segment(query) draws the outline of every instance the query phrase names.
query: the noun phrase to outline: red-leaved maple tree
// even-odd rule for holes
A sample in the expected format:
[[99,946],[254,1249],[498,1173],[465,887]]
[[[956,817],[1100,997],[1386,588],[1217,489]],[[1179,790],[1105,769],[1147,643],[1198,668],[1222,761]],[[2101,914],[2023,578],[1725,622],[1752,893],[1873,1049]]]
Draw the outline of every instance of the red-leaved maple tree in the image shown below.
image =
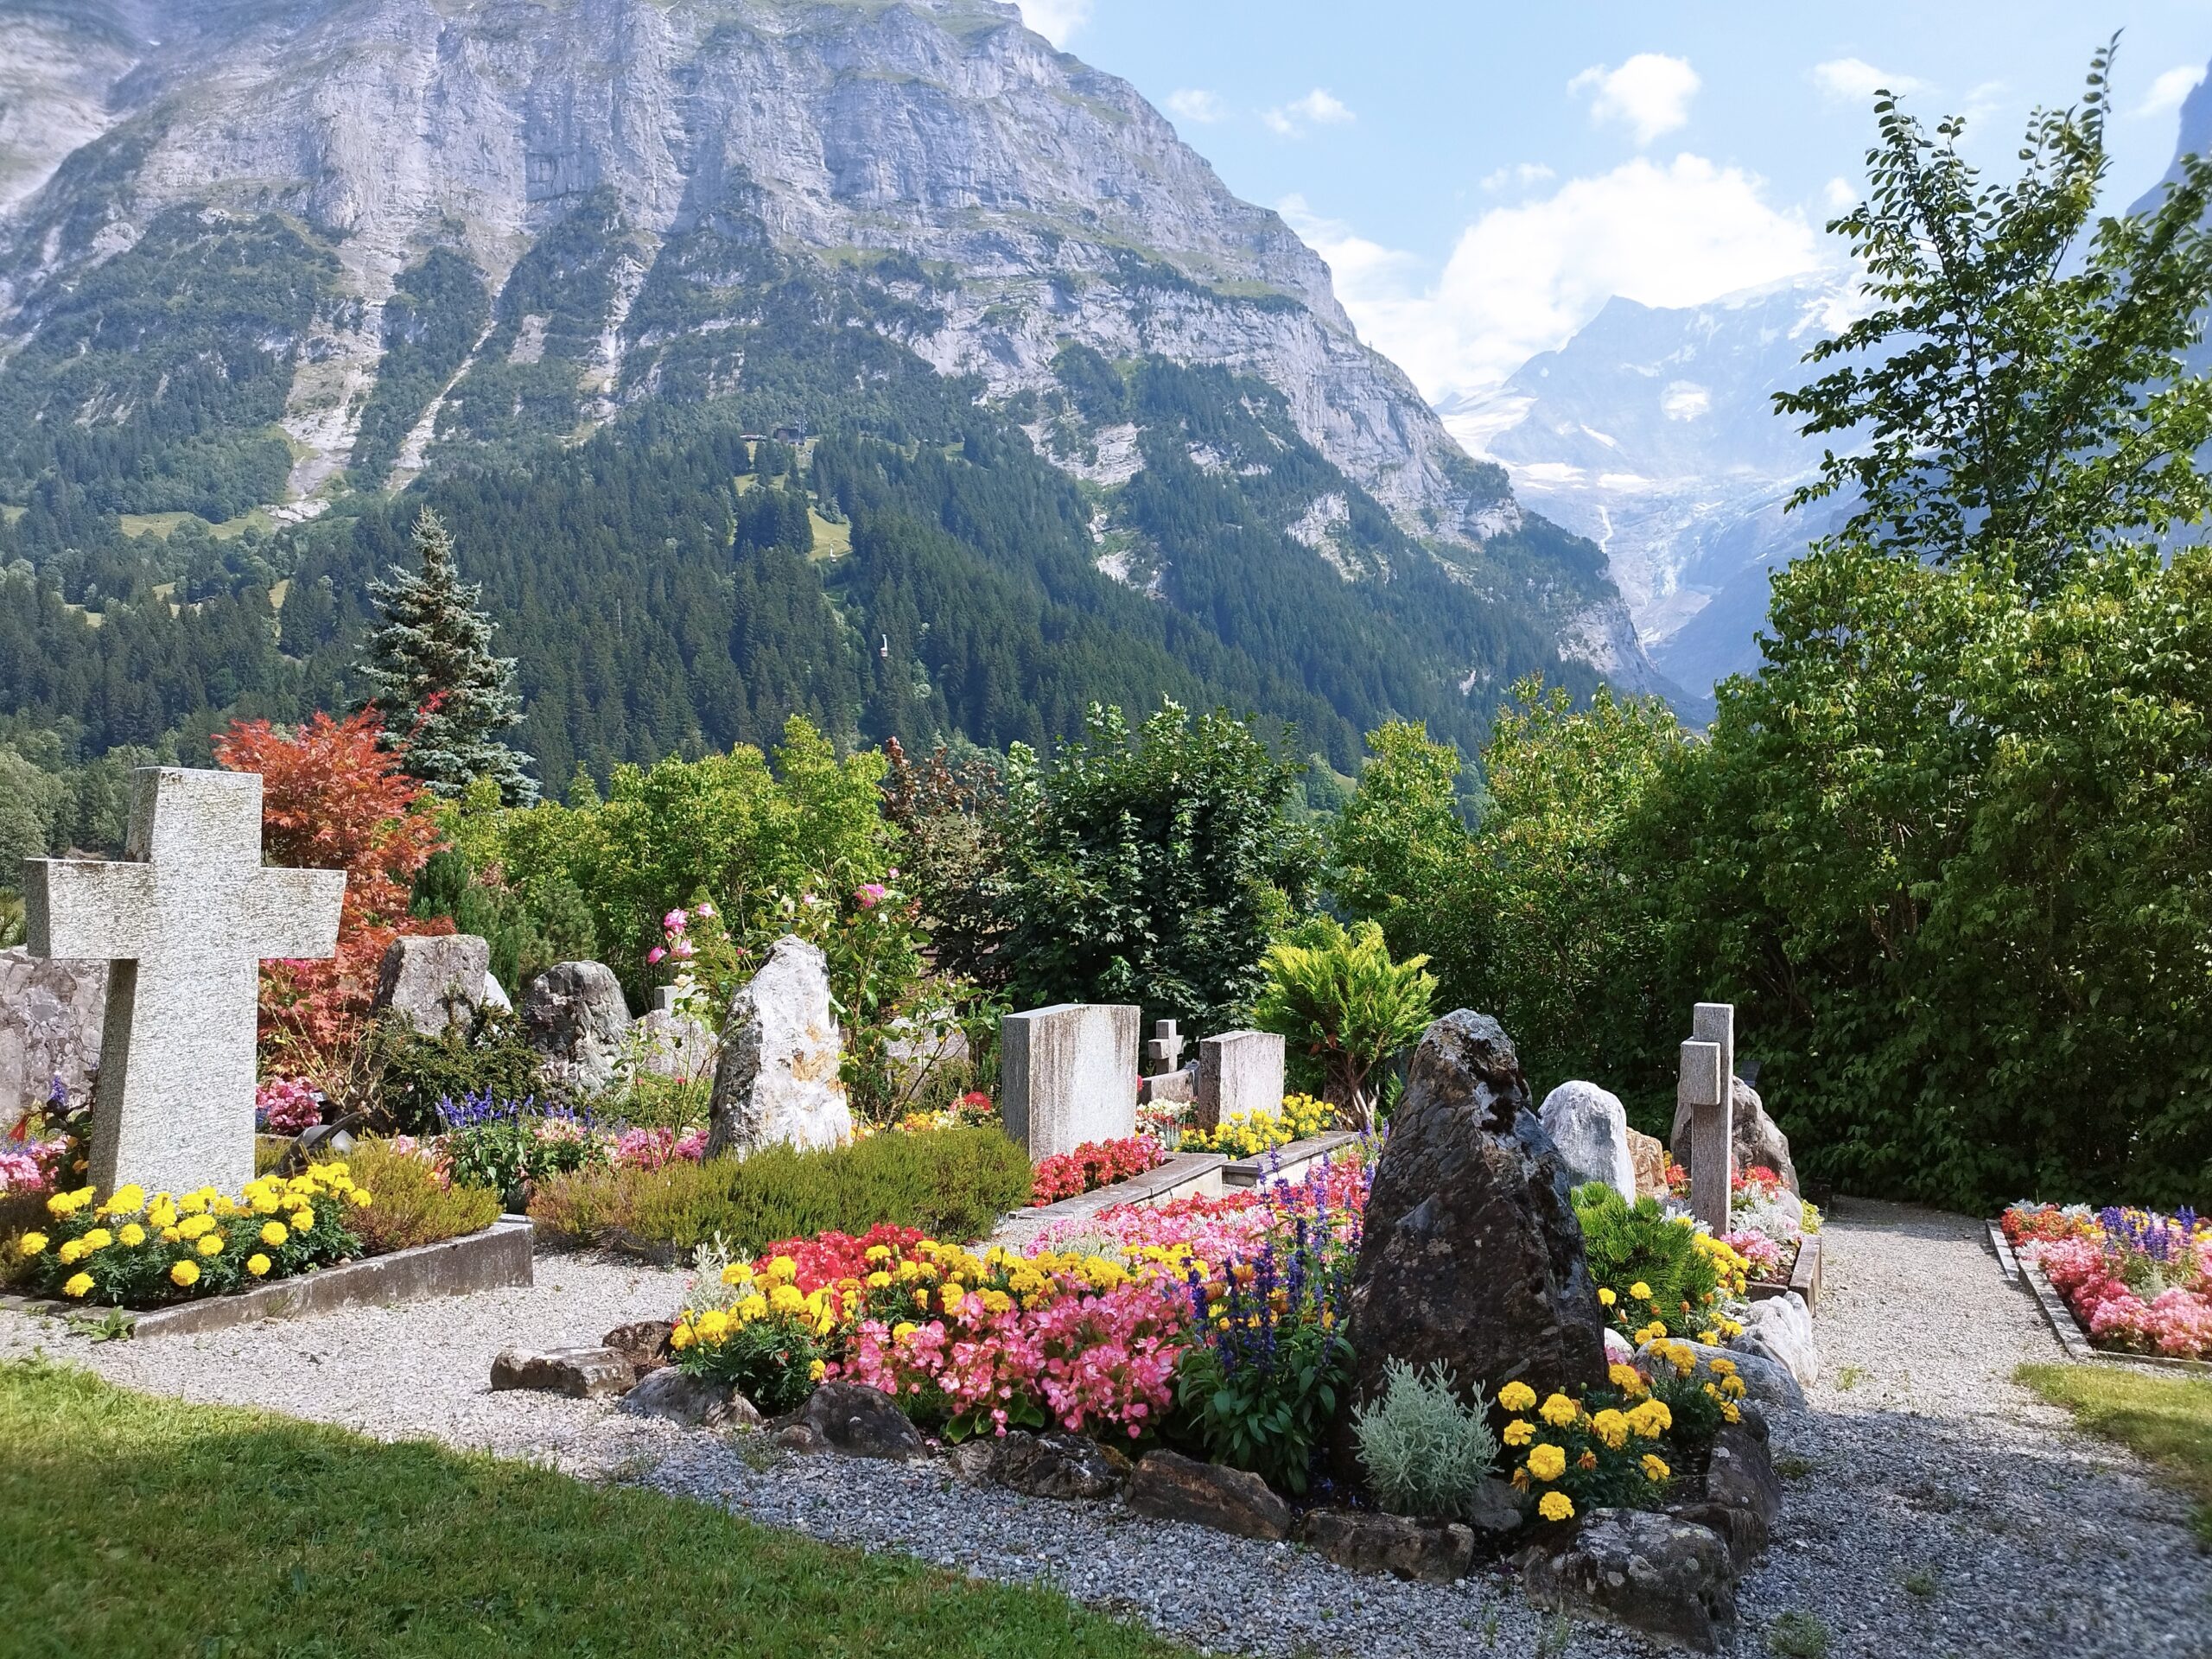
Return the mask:
[[343,868],[347,875],[335,957],[264,963],[260,995],[261,1041],[289,1074],[334,1081],[372,1007],[382,959],[392,940],[403,934],[451,932],[450,920],[422,921],[409,914],[411,882],[442,842],[423,786],[400,771],[400,755],[384,747],[384,729],[372,710],[339,721],[319,711],[289,735],[264,720],[237,722],[213,741],[215,759],[225,769],[260,773],[264,789],[263,847],[271,862],[291,868]]

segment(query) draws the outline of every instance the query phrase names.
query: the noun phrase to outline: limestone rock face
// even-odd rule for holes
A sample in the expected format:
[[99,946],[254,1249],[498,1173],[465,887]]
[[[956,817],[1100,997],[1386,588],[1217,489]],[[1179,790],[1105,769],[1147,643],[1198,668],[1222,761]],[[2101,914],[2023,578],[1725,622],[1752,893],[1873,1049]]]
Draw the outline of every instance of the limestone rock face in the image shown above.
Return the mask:
[[22,946],[0,951],[0,1135],[13,1128],[31,1109],[46,1103],[57,1077],[73,1103],[88,1099],[92,1072],[98,1063],[105,1007],[108,965],[105,962],[33,958]]
[[1637,1195],[1636,1167],[1629,1141],[1625,1110],[1619,1098],[1595,1084],[1569,1080],[1548,1094],[1539,1112],[1540,1121],[1557,1149],[1573,1187],[1596,1181],[1613,1186],[1631,1205]]
[[467,1023],[488,1000],[489,944],[482,937],[458,934],[444,936],[404,936],[393,941],[383,958],[374,1005],[375,1012],[396,1011],[423,1035],[439,1036],[456,1021]]
[[1570,1201],[1567,1172],[1535,1116],[1512,1042],[1492,1018],[1461,1009],[1432,1024],[1415,1053],[1367,1204],[1365,1230],[1351,1299],[1350,1338],[1357,1354],[1357,1396],[1379,1394],[1387,1359],[1446,1364],[1464,1384],[1479,1383],[1492,1398],[1506,1382],[1522,1379],[1541,1394],[1561,1389],[1573,1395],[1605,1381],[1604,1322]]
[[[1732,1162],[1738,1173],[1762,1166],[1773,1170],[1793,1195],[1800,1192],[1788,1139],[1764,1110],[1760,1095],[1740,1077],[1732,1078],[1731,1137]],[[1686,1169],[1691,1167],[1691,1130],[1689,1109],[1680,1107],[1670,1129],[1669,1147],[1674,1161]]]
[[525,989],[518,1014],[531,1045],[544,1058],[539,1073],[550,1090],[580,1098],[605,1089],[612,1081],[631,1021],[621,988],[612,970],[597,962],[561,963],[532,980]]
[[852,1116],[841,1077],[842,1043],[832,1008],[826,960],[818,947],[788,934],[778,940],[755,976],[735,994],[725,1025],[726,1036],[715,1074],[707,1153],[709,1157],[781,1141],[804,1148],[835,1146],[851,1133]]

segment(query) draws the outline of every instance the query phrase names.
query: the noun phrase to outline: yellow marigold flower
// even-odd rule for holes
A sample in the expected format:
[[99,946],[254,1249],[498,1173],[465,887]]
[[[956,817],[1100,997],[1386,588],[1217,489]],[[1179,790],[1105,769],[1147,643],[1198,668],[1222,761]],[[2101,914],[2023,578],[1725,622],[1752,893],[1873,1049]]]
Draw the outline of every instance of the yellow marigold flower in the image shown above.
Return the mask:
[[687,1322],[679,1322],[672,1329],[670,1338],[671,1345],[673,1350],[681,1351],[691,1346],[696,1339],[693,1327]]
[[1548,1522],[1560,1522],[1573,1518],[1575,1512],[1572,1500],[1564,1492],[1552,1491],[1544,1494],[1539,1503],[1538,1510],[1541,1518]]
[[189,1192],[177,1201],[179,1208],[187,1214],[196,1216],[207,1209],[210,1195],[204,1190]]
[[1524,1466],[1515,1469],[1510,1478],[1510,1484],[1517,1491],[1526,1491],[1530,1484],[1529,1473]]
[[826,1362],[817,1357],[810,1363],[809,1370],[809,1381],[819,1383],[826,1375],[827,1367]]
[[1618,1450],[1625,1445],[1630,1433],[1630,1426],[1624,1415],[1617,1409],[1607,1408],[1598,1412],[1592,1420],[1592,1428],[1603,1443],[1611,1449]]
[[891,1334],[894,1343],[903,1341],[918,1328],[912,1321],[901,1321],[893,1325]]
[[372,1192],[354,1186],[347,1191],[347,1199],[357,1210],[372,1207],[373,1200]]
[[174,1228],[178,1223],[179,1216],[173,1204],[163,1201],[156,1204],[148,1210],[147,1217],[149,1224],[158,1229]]
[[774,1257],[769,1264],[769,1270],[772,1276],[788,1281],[795,1279],[797,1271],[796,1262],[789,1255],[784,1255]]
[[1538,1413],[1546,1422],[1554,1427],[1565,1427],[1575,1421],[1580,1414],[1580,1408],[1576,1403],[1562,1393],[1554,1392],[1545,1399]]
[[315,1224],[315,1218],[312,1211],[303,1209],[294,1213],[289,1219],[291,1229],[296,1232],[303,1232],[310,1230]]
[[1721,1405],[1721,1410],[1724,1421],[1731,1425],[1739,1422],[1741,1414],[1738,1407],[1732,1401],[1724,1400]]
[[752,1272],[749,1263],[741,1262],[732,1262],[723,1268],[721,1274],[721,1282],[727,1286],[734,1287],[750,1279]]
[[249,1257],[245,1264],[248,1273],[257,1278],[266,1275],[273,1264],[266,1255],[257,1252]]
[[57,1253],[64,1264],[73,1264],[87,1253],[85,1246],[80,1239],[69,1239],[62,1243]]
[[1733,1361],[1723,1356],[1715,1356],[1708,1361],[1708,1369],[1713,1375],[1724,1377],[1735,1374],[1738,1369]]
[[196,1262],[188,1258],[177,1261],[170,1269],[169,1277],[174,1283],[181,1287],[189,1287],[197,1282],[200,1276],[200,1268]]
[[1739,1400],[1747,1393],[1747,1387],[1740,1376],[1730,1375],[1723,1378],[1720,1384],[1721,1392],[1732,1398]]
[[1608,1380],[1624,1393],[1633,1397],[1643,1394],[1647,1390],[1648,1385],[1642,1373],[1633,1365],[1615,1361],[1608,1366]]
[[143,1243],[147,1236],[144,1227],[136,1221],[127,1223],[119,1230],[117,1236],[119,1242],[127,1248],[134,1248]]
[[1646,1454],[1642,1458],[1640,1465],[1648,1480],[1655,1484],[1665,1481],[1670,1477],[1670,1468],[1665,1461],[1655,1454]]
[[794,1285],[788,1283],[779,1283],[772,1289],[767,1300],[769,1307],[777,1313],[793,1314],[804,1311],[805,1299]]
[[1642,1301],[1649,1301],[1652,1298],[1652,1293],[1648,1282],[1638,1280],[1630,1286],[1629,1294],[1633,1299]]
[[187,1239],[195,1239],[209,1231],[215,1224],[212,1217],[197,1212],[188,1215],[177,1226],[181,1236]]
[[1533,1408],[1536,1402],[1536,1395],[1524,1382],[1516,1381],[1508,1383],[1498,1394],[1497,1402],[1501,1408],[1510,1412],[1522,1412]]
[[1516,1418],[1508,1423],[1503,1433],[1503,1440],[1507,1446],[1517,1447],[1527,1445],[1533,1440],[1535,1431],[1534,1425],[1526,1419]]
[[1602,1306],[1611,1307],[1616,1305],[1618,1299],[1617,1294],[1611,1287],[1600,1287],[1597,1294]]
[[722,1310],[715,1309],[700,1315],[696,1322],[696,1333],[700,1341],[709,1343],[717,1342],[727,1337],[731,1326],[729,1313]]
[[868,1248],[865,1253],[865,1259],[871,1262],[879,1262],[889,1259],[893,1253],[889,1247],[882,1244],[878,1244]]
[[94,1252],[105,1248],[114,1242],[113,1235],[105,1228],[95,1227],[82,1236],[81,1241],[86,1252]]
[[289,1231],[283,1223],[272,1220],[264,1224],[260,1230],[259,1236],[262,1243],[273,1248],[282,1246],[289,1236]]
[[265,1215],[274,1214],[279,1207],[278,1197],[272,1192],[264,1192],[251,1197],[251,1207],[255,1212]]
[[196,1248],[200,1255],[211,1257],[220,1253],[224,1247],[225,1241],[220,1234],[210,1233],[198,1239]]
[[48,1243],[48,1236],[39,1232],[32,1231],[21,1236],[17,1247],[20,1254],[25,1256],[32,1256],[43,1253]]
[[65,1217],[71,1214],[73,1208],[67,1195],[58,1193],[50,1197],[47,1202],[47,1208],[49,1214],[58,1218]]
[[764,1295],[755,1293],[740,1299],[732,1310],[734,1316],[744,1322],[764,1317],[769,1311],[769,1302]]
[[172,1243],[181,1242],[182,1235],[180,1228],[173,1224],[166,1224],[161,1227],[161,1236],[164,1242]]
[[1711,1329],[1700,1331],[1698,1340],[1708,1345],[1716,1345],[1719,1339],[1717,1332]]
[[142,1185],[137,1183],[130,1183],[117,1190],[103,1208],[105,1213],[115,1216],[135,1215],[145,1206],[147,1196]]
[[943,1288],[940,1298],[941,1306],[944,1311],[949,1313],[958,1312],[964,1299],[964,1294],[961,1287],[956,1282],[949,1282]]
[[1593,1451],[1586,1448],[1576,1460],[1576,1466],[1584,1471],[1594,1471],[1598,1466],[1598,1459]]
[[893,1282],[891,1274],[887,1272],[876,1271],[867,1275],[866,1283],[869,1287],[880,1289],[888,1287]]
[[1528,1457],[1526,1465],[1529,1473],[1536,1479],[1548,1482],[1558,1479],[1563,1473],[1567,1465],[1566,1455],[1563,1448],[1550,1443],[1540,1443],[1532,1447]]
[[80,1298],[87,1294],[93,1287],[93,1281],[88,1274],[79,1272],[66,1281],[63,1287],[65,1294],[73,1298]]

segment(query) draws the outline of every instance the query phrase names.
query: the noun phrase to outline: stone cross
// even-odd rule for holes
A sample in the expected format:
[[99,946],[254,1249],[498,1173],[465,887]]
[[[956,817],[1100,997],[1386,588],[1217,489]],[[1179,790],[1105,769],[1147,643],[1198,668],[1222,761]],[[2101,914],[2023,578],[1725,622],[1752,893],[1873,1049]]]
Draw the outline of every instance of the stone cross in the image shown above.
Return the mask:
[[1691,1211],[1716,1236],[1730,1231],[1732,1165],[1733,1007],[1725,1003],[1698,1003],[1694,1008],[1692,1040],[1681,1044],[1678,1105],[1691,1109]]
[[34,957],[111,961],[93,1112],[92,1184],[103,1193],[130,1183],[181,1193],[207,1185],[232,1195],[252,1178],[257,988],[261,959],[328,957],[335,954],[345,872],[266,868],[261,864],[262,778],[251,773],[143,767],[133,772],[125,861],[26,860],[24,890],[29,948]]
[[1175,1070],[1180,1065],[1179,1057],[1185,1045],[1178,1030],[1178,1022],[1173,1020],[1161,1020],[1155,1022],[1154,1036],[1143,1046],[1147,1076],[1159,1076]]

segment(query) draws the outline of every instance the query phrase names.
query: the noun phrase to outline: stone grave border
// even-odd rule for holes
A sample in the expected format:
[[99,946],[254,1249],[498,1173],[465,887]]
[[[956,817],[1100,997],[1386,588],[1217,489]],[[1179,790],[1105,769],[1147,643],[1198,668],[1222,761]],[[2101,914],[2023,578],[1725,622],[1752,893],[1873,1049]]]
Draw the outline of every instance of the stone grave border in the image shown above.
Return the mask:
[[1810,1313],[1817,1313],[1821,1286],[1824,1254],[1820,1233],[1802,1234],[1798,1252],[1786,1282],[1754,1281],[1747,1288],[1748,1300],[1758,1300],[1776,1299],[1794,1292],[1799,1295]]
[[1173,1154],[1154,1168],[1114,1184],[1046,1205],[1019,1210],[1004,1217],[986,1243],[1011,1249],[1024,1249],[1043,1229],[1063,1221],[1084,1218],[1118,1205],[1154,1205],[1185,1198],[1221,1196],[1229,1160],[1223,1154],[1208,1153]]
[[[313,1270],[300,1275],[245,1290],[149,1310],[115,1309],[130,1321],[133,1338],[202,1334],[271,1319],[308,1316],[364,1304],[385,1306],[534,1283],[533,1225],[524,1216],[503,1215],[490,1226],[475,1233]],[[48,1299],[0,1296],[0,1306],[61,1317],[83,1313],[96,1317],[112,1310]]]
[[1298,1140],[1254,1157],[1230,1161],[1222,1169],[1222,1185],[1230,1188],[1253,1188],[1265,1182],[1294,1181],[1303,1178],[1312,1166],[1324,1162],[1344,1147],[1357,1144],[1363,1137],[1357,1130],[1339,1130]]
[[2020,1260],[2012,1249],[1998,1221],[1988,1222],[1991,1243],[2008,1281],[2024,1288],[2038,1306],[2068,1361],[2130,1368],[2139,1367],[2190,1375],[2212,1376],[2212,1361],[2112,1351],[2097,1348],[2067,1301],[2051,1284],[2037,1263]]

